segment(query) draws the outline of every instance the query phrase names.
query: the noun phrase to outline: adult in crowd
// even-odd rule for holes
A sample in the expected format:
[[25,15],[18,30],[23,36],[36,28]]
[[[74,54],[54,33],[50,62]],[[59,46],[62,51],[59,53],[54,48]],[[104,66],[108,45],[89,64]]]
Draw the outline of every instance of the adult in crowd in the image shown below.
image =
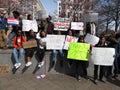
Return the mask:
[[[97,84],[98,80],[98,69],[100,66],[99,73],[99,81],[106,83],[105,82],[103,79],[104,74],[105,76],[106,66],[100,65],[94,65],[94,83]],[[100,38],[100,39],[98,43],[98,44],[95,45],[95,47],[100,47],[98,48],[103,47],[107,47],[106,40],[107,39],[103,36],[101,37]]]
[[50,15],[47,19],[46,17],[46,22],[47,22],[45,26],[45,31],[46,29],[47,34],[53,34],[54,28],[54,24],[51,22],[52,18]]
[[[89,79],[89,78],[87,74],[87,70],[88,64],[90,62],[81,60],[77,60],[75,61],[76,63],[76,77],[78,81],[81,81],[81,73],[83,70],[83,75],[88,81]],[[78,43],[85,43],[84,40],[84,36],[80,36],[78,40]],[[90,52],[89,50],[88,52]],[[82,71],[81,72],[81,70],[82,70]]]
[[[63,50],[61,49],[59,50],[54,49],[52,52],[52,68],[55,63],[57,59],[57,52],[58,50],[58,55],[61,57],[59,57],[60,61],[60,66],[63,67],[63,61],[64,57]],[[61,31],[57,31],[57,35],[62,35]]]
[[38,46],[37,53],[36,54],[39,60],[38,65],[39,68],[41,68],[44,64],[45,61],[43,59],[45,55],[46,47],[46,32],[42,30],[40,33],[40,39],[38,41]]
[[10,36],[10,37],[7,43],[7,47],[10,47],[13,39],[14,37],[17,33],[18,27],[22,27],[22,19],[20,17],[20,13],[18,11],[14,11],[12,12],[15,19],[18,19],[19,23],[18,25],[13,25],[12,28],[13,28],[11,33]]
[[20,67],[21,65],[20,60],[21,62],[22,55],[24,51],[23,47],[22,42],[26,42],[26,37],[23,35],[22,30],[23,29],[19,28],[18,27],[17,34],[13,39],[13,48],[14,46],[13,50],[13,54],[15,61],[15,65],[14,65],[16,69]]
[[7,21],[3,10],[0,10],[0,47],[5,47],[7,43],[6,29]]
[[[31,47],[33,48],[29,48],[25,49],[25,55],[27,60],[26,67],[29,67],[32,63],[32,58],[34,54],[35,50],[36,52],[36,47]],[[36,36],[34,31],[32,30],[29,31],[29,37],[28,35],[27,41],[34,41],[35,40],[36,42]]]

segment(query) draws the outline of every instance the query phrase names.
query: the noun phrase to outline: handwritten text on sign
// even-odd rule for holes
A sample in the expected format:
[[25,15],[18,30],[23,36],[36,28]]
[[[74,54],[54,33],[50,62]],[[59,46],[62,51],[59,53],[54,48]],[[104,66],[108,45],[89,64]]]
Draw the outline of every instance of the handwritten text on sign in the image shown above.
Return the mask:
[[70,43],[67,57],[68,59],[79,60],[88,61],[89,57],[90,45],[91,44],[79,43],[71,42],[73,43]]
[[38,41],[35,40],[31,41],[23,42],[23,47],[24,49],[29,48],[37,47],[37,42]]
[[93,48],[92,49],[92,54],[91,59],[93,63],[93,64],[98,65],[112,66],[114,61],[114,57],[113,57],[115,54],[115,49],[113,48],[101,48],[95,47]]
[[88,33],[85,37],[85,42],[86,42],[93,45],[97,44],[99,42],[99,38],[93,35],[89,34]]
[[63,49],[64,42],[65,38],[65,35],[47,35],[47,47],[45,48],[50,49]]
[[67,35],[66,38],[64,46],[64,49],[68,50],[69,44],[71,42],[77,42],[78,40],[78,38],[76,37],[71,36]]
[[35,20],[22,20],[23,25],[22,30],[24,31],[28,31],[32,29],[34,32],[38,32],[38,30],[37,21]]
[[82,22],[71,22],[71,29],[76,30],[84,30],[84,23]]
[[56,18],[58,19],[54,20],[54,30],[67,31],[70,26],[70,20],[67,18]]

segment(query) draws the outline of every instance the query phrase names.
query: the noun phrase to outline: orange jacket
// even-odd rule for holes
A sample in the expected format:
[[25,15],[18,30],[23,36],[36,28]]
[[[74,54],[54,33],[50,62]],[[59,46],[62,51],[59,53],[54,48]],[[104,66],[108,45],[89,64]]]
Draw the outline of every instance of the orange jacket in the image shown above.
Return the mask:
[[[17,36],[19,37],[15,36],[13,40],[13,47],[15,48],[19,48],[23,47],[22,42],[26,42],[27,41],[25,36]],[[17,40],[16,41],[16,39],[17,39]],[[21,39],[22,39],[22,40],[21,41]]]

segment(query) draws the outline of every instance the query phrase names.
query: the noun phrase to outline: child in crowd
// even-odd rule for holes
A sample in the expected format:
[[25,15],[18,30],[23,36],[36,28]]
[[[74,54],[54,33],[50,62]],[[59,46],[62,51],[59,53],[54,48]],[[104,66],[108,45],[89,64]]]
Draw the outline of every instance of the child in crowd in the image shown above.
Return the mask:
[[13,55],[15,59],[15,63],[16,62],[14,66],[15,66],[16,69],[20,67],[21,65],[20,61],[23,53],[24,51],[22,44],[22,42],[26,42],[26,38],[27,37],[23,36],[21,29],[22,28],[18,28],[17,35],[14,37],[13,42],[13,48],[14,46],[13,51]]
[[[81,81],[81,70],[83,70],[84,76],[88,81],[89,79],[87,73],[88,61],[76,60],[76,77],[78,81]],[[84,43],[84,36],[80,36],[78,40],[79,43]]]
[[[26,67],[30,66],[32,64],[31,60],[33,56],[35,51],[36,51],[36,47],[31,47],[33,48],[29,48],[25,50],[25,55],[27,59]],[[36,36],[33,30],[30,30],[29,33],[29,37],[28,35],[27,41],[31,41],[36,40]]]
[[41,68],[44,64],[44,63],[43,59],[45,54],[46,48],[46,32],[44,31],[40,31],[40,36],[39,43],[38,47],[39,47],[36,54],[39,60],[38,67]]

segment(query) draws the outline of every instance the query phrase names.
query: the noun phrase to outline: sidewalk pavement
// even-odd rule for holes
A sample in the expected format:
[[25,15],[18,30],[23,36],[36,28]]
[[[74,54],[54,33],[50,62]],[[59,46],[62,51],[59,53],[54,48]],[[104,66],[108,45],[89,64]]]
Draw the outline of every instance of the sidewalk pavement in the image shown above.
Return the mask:
[[96,86],[92,81],[93,78],[89,78],[91,79],[89,80],[84,79],[83,77],[79,83],[74,77],[62,74],[47,74],[46,77],[40,80],[36,78],[36,74],[3,74],[1,75],[0,76],[0,90],[120,90],[120,79],[119,77],[116,79],[107,80],[106,83],[98,82],[98,83]]

